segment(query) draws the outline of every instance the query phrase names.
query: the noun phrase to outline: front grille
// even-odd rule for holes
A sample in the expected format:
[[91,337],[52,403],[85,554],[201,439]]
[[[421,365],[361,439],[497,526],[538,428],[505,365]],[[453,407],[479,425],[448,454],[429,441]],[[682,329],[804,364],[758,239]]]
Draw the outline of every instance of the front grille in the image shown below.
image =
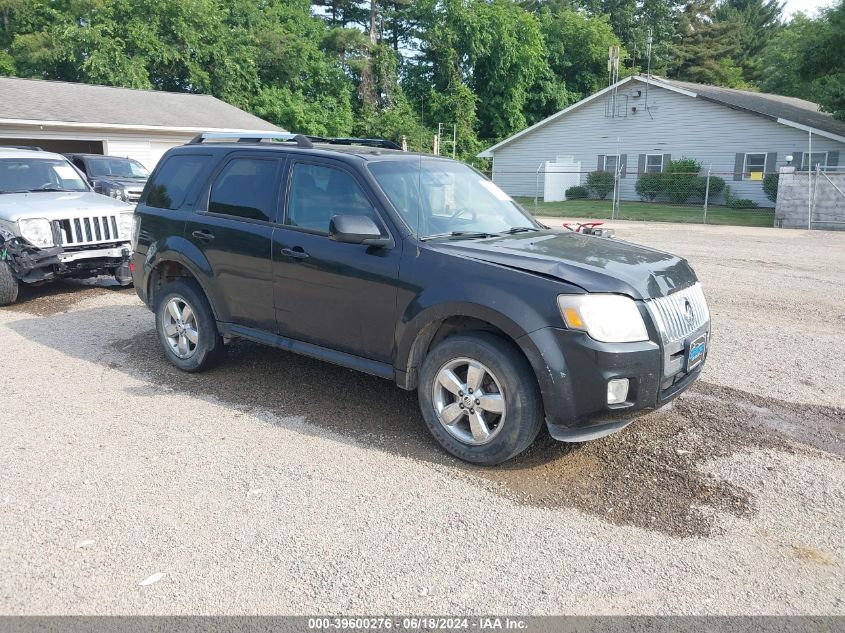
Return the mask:
[[127,202],[136,203],[139,201],[143,190],[127,190]]
[[57,222],[63,245],[68,246],[81,246],[93,244],[119,242],[117,215],[108,215],[106,216],[94,216],[61,220]]
[[665,344],[682,340],[706,324],[709,319],[709,310],[699,282],[692,286],[676,292],[668,296],[645,301],[647,308]]

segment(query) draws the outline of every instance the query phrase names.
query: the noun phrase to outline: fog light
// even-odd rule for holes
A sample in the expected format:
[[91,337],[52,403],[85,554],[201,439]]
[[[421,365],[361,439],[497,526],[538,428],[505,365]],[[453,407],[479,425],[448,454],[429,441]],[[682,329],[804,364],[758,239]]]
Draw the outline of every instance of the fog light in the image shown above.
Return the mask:
[[629,387],[629,379],[615,379],[608,382],[607,391],[607,401],[608,405],[612,405],[624,403],[627,399]]

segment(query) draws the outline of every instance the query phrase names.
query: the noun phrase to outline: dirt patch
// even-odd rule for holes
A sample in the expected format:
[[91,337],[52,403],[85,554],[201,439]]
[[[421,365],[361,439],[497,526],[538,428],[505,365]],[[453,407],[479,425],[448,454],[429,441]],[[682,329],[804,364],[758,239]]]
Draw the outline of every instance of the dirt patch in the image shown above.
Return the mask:
[[[126,360],[115,365],[169,389],[202,397],[214,397],[238,410],[267,409],[281,416],[303,416],[308,423],[350,436],[386,450],[456,468],[453,474],[480,484],[518,502],[541,507],[572,507],[616,524],[637,526],[679,536],[707,536],[717,529],[716,515],[723,512],[742,517],[754,512],[754,491],[742,489],[705,472],[709,461],[750,448],[803,451],[802,444],[835,448],[845,429],[843,410],[801,407],[752,397],[741,392],[699,384],[667,409],[643,417],[618,434],[582,445],[561,444],[543,434],[531,449],[517,459],[495,468],[473,467],[444,454],[429,435],[418,412],[416,395],[393,387],[389,382],[286,352],[243,341],[236,341],[230,346],[228,358],[219,368],[200,374],[184,374],[167,363],[153,330],[115,344]],[[806,430],[817,427],[819,418],[826,420],[831,433],[821,442]],[[770,421],[788,411],[791,426],[782,429]]]
[[833,565],[834,561],[831,556],[817,549],[801,545],[793,545],[792,549],[796,557],[802,560],[822,565]]
[[129,293],[134,293],[134,289],[130,287],[122,287],[112,280],[93,281],[87,280],[60,280],[39,286],[21,285],[17,301],[13,304],[0,309],[13,312],[17,312],[41,316],[50,316],[68,311],[83,300],[106,292]]

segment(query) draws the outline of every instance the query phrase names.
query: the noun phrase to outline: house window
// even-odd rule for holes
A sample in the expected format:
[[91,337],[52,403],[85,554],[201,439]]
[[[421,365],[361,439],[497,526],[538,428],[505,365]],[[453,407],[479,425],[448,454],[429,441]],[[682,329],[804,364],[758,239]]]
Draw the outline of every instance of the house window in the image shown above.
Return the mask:
[[766,169],[766,153],[746,153],[745,158],[743,172],[743,178],[747,180],[762,180]]
[[802,154],[802,162],[800,170],[803,171],[809,171],[807,170],[815,171],[817,165],[821,166],[823,172],[827,166],[827,152],[813,152],[811,156],[807,151]]
[[618,166],[618,155],[604,155],[604,165],[603,170],[611,172],[616,173]]
[[648,173],[659,173],[663,171],[663,154],[658,154],[654,155],[647,155],[646,159],[645,172]]

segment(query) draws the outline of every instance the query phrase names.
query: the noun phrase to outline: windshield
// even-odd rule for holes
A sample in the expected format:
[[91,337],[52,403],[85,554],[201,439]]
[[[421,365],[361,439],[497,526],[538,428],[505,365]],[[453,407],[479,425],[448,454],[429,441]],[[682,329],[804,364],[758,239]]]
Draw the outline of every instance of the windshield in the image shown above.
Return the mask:
[[89,190],[88,186],[76,170],[67,161],[59,159],[31,158],[22,158],[0,159],[0,193],[14,193],[48,191],[68,191],[81,192]]
[[109,176],[123,178],[134,178],[141,179],[146,178],[150,175],[148,171],[140,162],[130,159],[106,157],[102,158],[89,158],[87,161],[87,168],[88,174],[92,177],[100,177]]
[[471,168],[459,162],[434,158],[422,158],[418,160],[388,160],[369,163],[368,167],[382,189],[414,234],[421,239],[454,236],[481,237],[517,229],[533,230],[541,228],[524,210],[496,185]]

